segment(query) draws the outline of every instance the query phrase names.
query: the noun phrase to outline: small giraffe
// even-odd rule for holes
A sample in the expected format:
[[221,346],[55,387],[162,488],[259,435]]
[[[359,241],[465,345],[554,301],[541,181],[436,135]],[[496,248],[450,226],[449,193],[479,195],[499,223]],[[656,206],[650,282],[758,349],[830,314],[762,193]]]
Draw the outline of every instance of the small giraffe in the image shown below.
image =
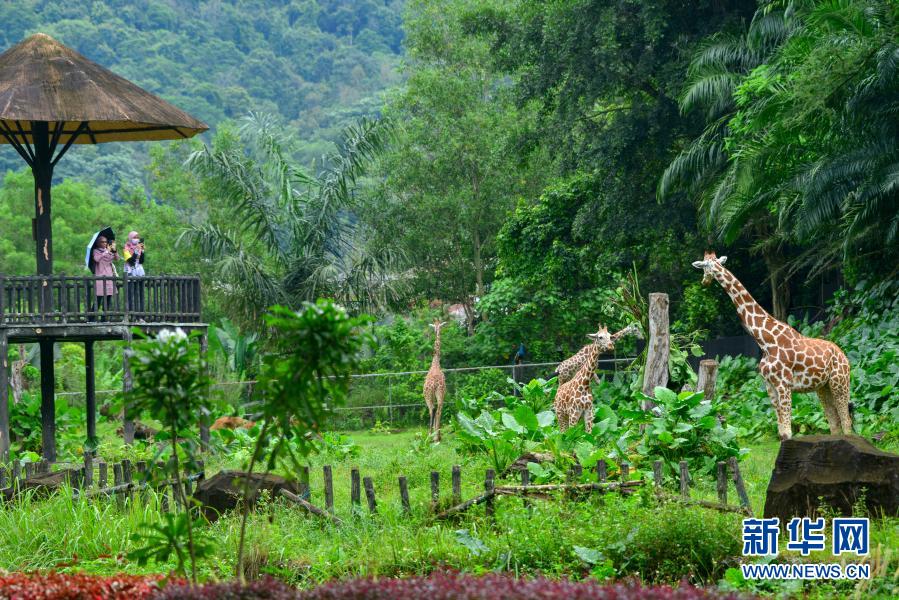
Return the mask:
[[440,367],[440,339],[441,329],[446,323],[437,319],[431,326],[436,332],[432,362],[425,379],[423,391],[425,402],[429,411],[429,435],[433,436],[435,442],[440,442],[440,421],[446,390],[445,376]]
[[585,429],[589,434],[592,430],[594,416],[592,392],[590,388],[591,381],[595,376],[596,364],[600,353],[614,351],[614,342],[606,327],[600,327],[599,332],[587,335],[594,342],[585,347],[584,362],[572,379],[560,385],[557,391],[553,405],[560,430],[564,431],[573,426],[584,416]]
[[760,306],[731,272],[723,267],[727,256],[717,258],[714,252],[705,252],[704,260],[692,262],[693,266],[704,270],[703,285],[709,285],[713,279],[718,281],[732,300],[745,330],[755,339],[764,355],[759,364],[759,370],[766,382],[768,394],[777,414],[779,435],[782,441],[791,438],[792,392],[816,392],[821,403],[832,434],[853,434],[849,405],[850,365],[843,351],[832,342],[804,336],[790,326],[775,319]]
[[[571,380],[584,364],[589,350],[592,344],[588,344],[581,348],[576,354],[561,362],[557,367],[553,375],[557,377],[557,381],[559,385]],[[631,324],[623,329],[611,335],[611,340],[614,342],[620,338],[630,334],[639,334],[639,329],[636,324]],[[594,372],[593,380],[599,383],[599,379]]]

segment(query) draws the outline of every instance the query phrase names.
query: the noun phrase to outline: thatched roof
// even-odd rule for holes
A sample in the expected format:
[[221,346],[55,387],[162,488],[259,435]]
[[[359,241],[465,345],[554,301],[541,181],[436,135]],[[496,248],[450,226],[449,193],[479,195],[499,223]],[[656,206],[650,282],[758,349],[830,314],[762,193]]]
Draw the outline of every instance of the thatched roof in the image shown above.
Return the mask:
[[[178,139],[190,137],[208,129],[205,124],[154,95],[86,58],[47,35],[39,33],[31,36],[0,55],[0,122],[17,134],[24,133],[30,143],[31,121],[47,121],[52,133],[60,121],[65,124],[58,141],[65,144],[82,123],[87,122],[83,134],[76,137],[75,143]],[[4,136],[0,136],[0,143],[8,143]]]

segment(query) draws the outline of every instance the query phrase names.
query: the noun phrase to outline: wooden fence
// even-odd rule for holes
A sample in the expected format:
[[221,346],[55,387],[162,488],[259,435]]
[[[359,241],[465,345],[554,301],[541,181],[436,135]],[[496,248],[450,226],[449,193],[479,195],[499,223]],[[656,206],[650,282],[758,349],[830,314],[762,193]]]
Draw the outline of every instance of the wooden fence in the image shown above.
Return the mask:
[[[48,276],[0,276],[0,325],[65,324],[84,323],[97,321],[116,322],[134,321],[191,323],[200,321],[201,296],[199,276],[94,277]],[[105,307],[98,302],[95,291],[99,282],[106,288],[110,283],[115,293],[109,296]]]

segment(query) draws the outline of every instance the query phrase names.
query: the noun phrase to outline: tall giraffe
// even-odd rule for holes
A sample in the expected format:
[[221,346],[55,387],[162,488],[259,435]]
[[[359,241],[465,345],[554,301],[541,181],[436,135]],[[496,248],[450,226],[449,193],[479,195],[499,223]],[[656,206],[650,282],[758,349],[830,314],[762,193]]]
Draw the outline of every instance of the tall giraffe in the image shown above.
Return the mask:
[[[588,344],[581,348],[576,354],[561,362],[557,367],[553,375],[557,377],[557,381],[559,385],[571,380],[583,365],[587,357],[588,351],[593,344]],[[639,334],[639,329],[636,324],[631,324],[610,336],[613,343],[625,335],[634,334]],[[599,379],[594,372],[593,379],[599,384]]]
[[436,442],[440,442],[440,421],[446,390],[445,376],[440,367],[441,329],[446,323],[437,319],[431,326],[435,331],[435,337],[433,357],[430,367],[426,376],[423,389],[425,402],[429,411],[429,435],[433,435]]
[[600,353],[614,351],[614,342],[606,327],[600,327],[598,332],[586,335],[594,341],[584,348],[584,362],[573,378],[559,386],[553,405],[560,430],[564,431],[573,426],[584,416],[585,430],[589,433],[592,429],[594,416],[592,392],[590,388],[591,381],[595,376],[596,364]]
[[779,435],[782,441],[791,438],[792,392],[816,392],[821,403],[832,434],[853,434],[849,405],[850,364],[840,348],[830,341],[806,337],[788,325],[775,319],[760,306],[731,272],[723,267],[727,256],[717,258],[714,252],[705,252],[704,260],[692,262],[693,266],[704,271],[702,285],[709,285],[713,279],[717,280],[732,300],[745,330],[755,339],[764,355],[759,364],[759,370],[766,382],[768,394],[777,414]]

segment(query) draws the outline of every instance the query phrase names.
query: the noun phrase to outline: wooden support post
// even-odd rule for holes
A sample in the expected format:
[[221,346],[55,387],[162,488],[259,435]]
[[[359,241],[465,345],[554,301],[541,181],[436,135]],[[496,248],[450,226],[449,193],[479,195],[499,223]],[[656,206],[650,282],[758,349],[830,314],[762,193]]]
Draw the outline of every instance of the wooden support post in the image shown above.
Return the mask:
[[282,489],[279,493],[284,497],[300,506],[312,514],[322,517],[337,525],[341,525],[342,521],[337,517],[330,513],[322,510],[308,502],[286,490]]
[[736,457],[729,457],[727,462],[731,469],[736,489],[741,505],[751,513],[751,507],[748,495],[746,491],[744,483],[737,461]]
[[718,368],[717,360],[711,359],[700,360],[697,387],[697,391],[702,391],[704,395],[704,400],[709,401],[714,399]]
[[430,474],[431,500],[431,511],[436,512],[439,505],[439,472],[433,470]]
[[87,445],[95,449],[98,440],[96,430],[96,404],[94,340],[89,340],[84,343],[85,353],[85,380],[86,384],[85,391],[85,404],[87,435]]
[[132,375],[130,365],[130,347],[132,339],[131,331],[126,328],[126,332],[124,336],[125,345],[123,353],[123,390],[124,394],[123,411],[123,435],[124,443],[129,445],[134,443],[135,426],[130,409],[130,393],[133,387]]
[[485,515],[489,518],[493,518],[495,514],[494,498],[495,478],[495,471],[491,469],[486,470],[484,486],[487,497],[485,503]]
[[[5,463],[9,461],[11,444],[9,418],[9,377],[8,338],[5,331],[0,331],[0,463]],[[2,293],[2,287],[0,287],[0,293]],[[2,313],[0,313],[0,318],[2,318]]]
[[599,459],[596,464],[597,480],[600,484],[606,482],[607,478],[607,465],[604,459]]
[[728,493],[727,486],[727,471],[726,462],[720,461],[716,465],[717,469],[716,486],[717,490],[718,502],[723,505],[727,505],[727,497]]
[[51,473],[51,464],[45,458],[41,458],[38,464],[39,472],[42,473]]
[[621,472],[620,477],[620,481],[623,482],[630,480],[630,466],[628,462],[624,461],[620,463]]
[[360,476],[358,468],[351,468],[351,500],[352,508],[354,511],[358,509],[361,502]]
[[133,477],[131,461],[127,459],[122,460],[122,467],[123,483],[129,486],[128,498],[133,498],[130,489],[131,485],[133,481]]
[[371,514],[376,514],[377,512],[375,496],[375,493],[371,477],[365,477],[363,481],[369,512]]
[[[210,424],[208,421],[208,416],[204,413],[200,415],[200,429],[201,451],[206,452],[209,450],[210,436]],[[208,336],[205,330],[199,339],[202,368],[205,376],[208,371],[207,357],[208,353]],[[208,399],[209,390],[207,388],[204,392]],[[308,499],[307,495],[304,499]]]
[[55,416],[55,386],[54,363],[54,343],[50,341],[39,341],[41,364],[41,406],[42,436],[42,454],[48,461],[55,462],[56,458],[55,429],[56,431]]
[[88,489],[92,487],[93,481],[93,458],[90,450],[86,450],[84,453],[84,487]]
[[[649,298],[649,337],[647,349],[647,359],[644,374],[643,392],[646,396],[654,397],[654,387],[664,387],[668,382],[668,366],[670,346],[668,309],[669,305],[668,295],[664,293],[650,293]],[[643,410],[650,410],[656,404],[645,400]]]
[[400,493],[401,501],[403,512],[407,514],[411,512],[411,508],[408,490],[408,484],[406,476],[399,476],[398,480]]
[[141,483],[147,482],[149,479],[148,465],[146,461],[136,461],[136,470],[138,474],[138,481]]
[[[123,470],[121,462],[113,464],[114,487],[118,487],[124,484]],[[116,500],[119,507],[122,507],[124,503],[124,495],[116,493]]]
[[661,460],[657,460],[653,462],[653,467],[654,483],[656,491],[660,491],[662,489],[663,477],[663,464]]
[[98,463],[98,485],[99,489],[103,489],[107,486],[108,480],[108,464],[104,461],[100,460]]
[[25,479],[27,480],[32,478],[34,474],[34,463],[28,462],[29,463],[25,463]]
[[21,480],[22,475],[20,462],[17,460],[13,462],[13,466],[12,473],[13,483],[16,483]]
[[680,461],[679,465],[680,473],[680,493],[683,498],[689,498],[690,493],[689,490],[689,482],[688,463],[685,461]]
[[334,507],[332,467],[329,465],[323,465],[323,479],[325,502],[326,511],[333,512]]
[[461,502],[461,465],[454,465],[452,468],[452,498],[453,506]]

